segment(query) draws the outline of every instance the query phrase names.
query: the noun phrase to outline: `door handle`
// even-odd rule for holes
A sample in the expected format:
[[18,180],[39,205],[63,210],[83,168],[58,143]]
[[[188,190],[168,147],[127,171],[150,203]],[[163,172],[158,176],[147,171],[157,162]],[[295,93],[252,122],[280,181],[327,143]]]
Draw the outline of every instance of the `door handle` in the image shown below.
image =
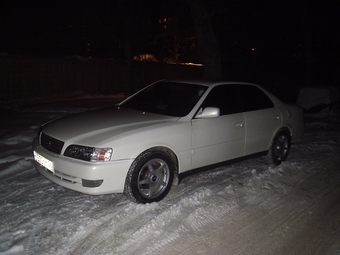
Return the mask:
[[244,123],[242,122],[237,122],[235,125],[235,126],[237,129],[242,128],[244,127]]

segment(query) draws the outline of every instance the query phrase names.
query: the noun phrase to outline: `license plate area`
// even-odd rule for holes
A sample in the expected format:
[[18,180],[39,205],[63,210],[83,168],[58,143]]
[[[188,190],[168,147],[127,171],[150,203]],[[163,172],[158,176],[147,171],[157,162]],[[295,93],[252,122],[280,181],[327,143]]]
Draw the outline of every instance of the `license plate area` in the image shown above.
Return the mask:
[[55,171],[53,162],[49,160],[37,153],[38,152],[33,151],[35,161],[37,161],[37,162],[48,170],[54,173]]

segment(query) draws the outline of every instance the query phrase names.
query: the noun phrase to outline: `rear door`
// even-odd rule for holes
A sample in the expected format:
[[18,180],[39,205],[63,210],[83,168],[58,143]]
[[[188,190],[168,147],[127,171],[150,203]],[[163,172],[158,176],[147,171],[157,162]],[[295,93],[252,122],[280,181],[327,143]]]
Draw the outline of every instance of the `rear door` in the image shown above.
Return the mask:
[[281,114],[278,109],[275,108],[273,103],[267,95],[259,88],[255,86],[247,85],[239,85],[241,99],[245,117],[245,155],[247,155],[268,150],[270,143],[274,133],[278,130],[281,125]]
[[239,98],[237,94],[237,87],[234,85],[219,85],[212,89],[207,97],[201,105],[201,109],[208,107],[218,107],[220,110],[220,117],[201,119],[192,119],[192,148],[193,152],[192,157],[192,167],[195,168],[243,156],[245,137],[245,123],[244,114],[242,113]]

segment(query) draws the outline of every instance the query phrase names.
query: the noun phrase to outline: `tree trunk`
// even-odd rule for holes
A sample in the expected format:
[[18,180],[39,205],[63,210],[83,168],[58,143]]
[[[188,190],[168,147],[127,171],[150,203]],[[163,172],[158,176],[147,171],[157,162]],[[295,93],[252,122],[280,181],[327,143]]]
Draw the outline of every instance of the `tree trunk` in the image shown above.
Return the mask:
[[217,80],[222,78],[222,74],[221,59],[218,42],[215,37],[209,13],[208,13],[206,5],[205,0],[188,0],[190,6],[198,40],[198,51],[199,55],[204,67],[204,71],[203,78]]
[[305,83],[310,85],[313,81],[313,76],[314,58],[312,46],[311,30],[310,23],[310,19],[308,15],[308,9],[309,7],[307,1],[303,1],[302,6],[302,11],[301,9],[302,14],[302,18],[305,47]]
[[126,73],[126,84],[124,94],[125,92],[125,97],[132,95],[133,91],[133,83],[132,56],[132,48],[130,39],[127,39],[126,43],[125,44],[125,55]]

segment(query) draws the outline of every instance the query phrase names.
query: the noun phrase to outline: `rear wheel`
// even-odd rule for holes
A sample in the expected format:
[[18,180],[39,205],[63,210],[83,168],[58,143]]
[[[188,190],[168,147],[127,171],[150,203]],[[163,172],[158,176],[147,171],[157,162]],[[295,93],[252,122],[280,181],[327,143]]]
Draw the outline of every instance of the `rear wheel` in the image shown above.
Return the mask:
[[268,152],[267,158],[267,162],[271,165],[279,165],[284,161],[285,161],[288,155],[290,147],[290,136],[287,132],[283,131],[280,131],[274,138],[272,142],[271,147]]
[[139,203],[149,203],[162,200],[170,190],[174,175],[174,169],[172,161],[166,153],[160,151],[148,150],[135,159],[129,170],[125,182],[124,193],[131,201]]

